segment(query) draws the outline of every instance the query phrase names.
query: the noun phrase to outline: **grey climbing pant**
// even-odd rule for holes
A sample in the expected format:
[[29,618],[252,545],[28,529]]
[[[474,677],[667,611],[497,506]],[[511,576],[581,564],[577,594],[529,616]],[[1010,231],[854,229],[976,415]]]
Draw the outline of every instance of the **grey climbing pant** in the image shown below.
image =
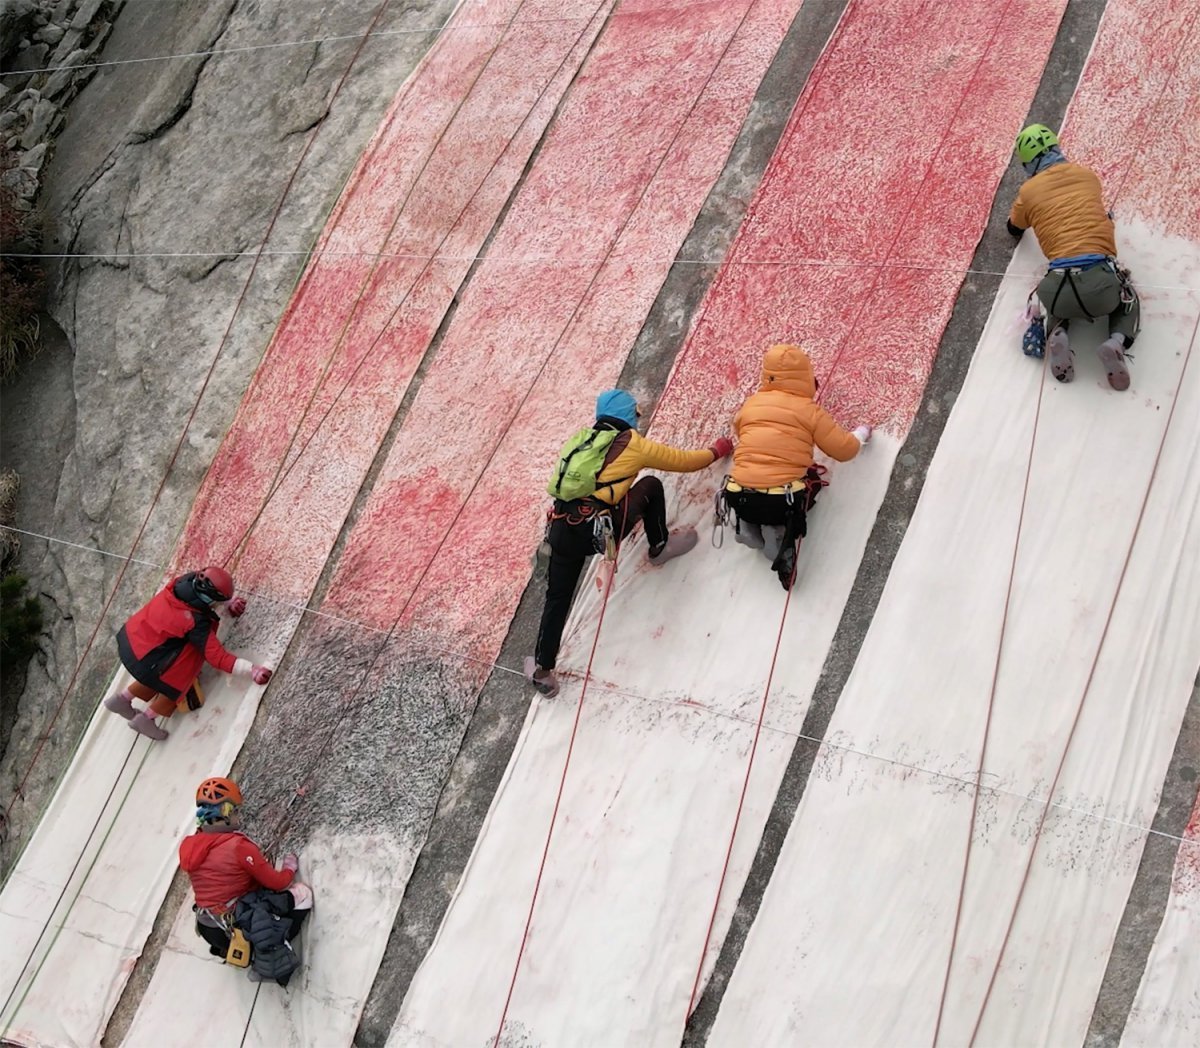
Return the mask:
[[1046,332],[1050,335],[1064,320],[1109,318],[1109,334],[1120,334],[1125,336],[1127,346],[1131,346],[1140,326],[1140,303],[1130,284],[1126,297],[1129,301],[1122,301],[1122,280],[1110,263],[1100,263],[1087,268],[1075,268],[1049,271],[1037,286],[1037,294],[1047,312]]

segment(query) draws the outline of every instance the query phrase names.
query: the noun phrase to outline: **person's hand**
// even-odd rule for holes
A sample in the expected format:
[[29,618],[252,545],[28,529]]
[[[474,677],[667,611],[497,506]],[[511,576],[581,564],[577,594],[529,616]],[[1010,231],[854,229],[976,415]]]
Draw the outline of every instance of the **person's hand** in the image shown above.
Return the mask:
[[854,436],[859,440],[860,444],[864,445],[870,441],[872,434],[872,428],[866,424],[861,424],[852,431]]
[[712,443],[709,448],[714,455],[714,461],[718,461],[727,457],[732,454],[733,448],[732,440],[728,437],[722,436]]
[[245,611],[247,603],[244,597],[233,597],[227,604],[228,613],[233,617],[240,617]]
[[282,858],[281,869],[285,870],[289,870],[293,872],[297,871],[299,863],[298,856],[294,853],[289,853]]
[[269,667],[261,665],[253,665],[251,672],[252,681],[259,685],[266,685],[270,680],[272,676],[272,671]]

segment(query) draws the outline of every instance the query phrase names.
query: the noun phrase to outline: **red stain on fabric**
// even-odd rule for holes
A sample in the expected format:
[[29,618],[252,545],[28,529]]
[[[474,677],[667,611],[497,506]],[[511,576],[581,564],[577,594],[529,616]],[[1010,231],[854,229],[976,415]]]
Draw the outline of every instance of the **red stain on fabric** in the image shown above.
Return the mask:
[[1200,794],[1198,794],[1195,805],[1179,846],[1172,877],[1172,892],[1192,896],[1200,895]]
[[[581,32],[597,12],[596,0],[573,0],[550,19],[533,17],[542,5],[511,0],[466,3],[456,17],[472,28],[443,34],[399,95],[346,187],[201,487],[177,551],[177,564],[230,558],[248,531],[254,532],[237,566],[240,583],[296,601],[306,601],[409,383],[464,276],[510,194],[587,45],[577,46]],[[430,265],[426,259],[437,251],[447,256]],[[515,12],[516,26],[504,28]]]

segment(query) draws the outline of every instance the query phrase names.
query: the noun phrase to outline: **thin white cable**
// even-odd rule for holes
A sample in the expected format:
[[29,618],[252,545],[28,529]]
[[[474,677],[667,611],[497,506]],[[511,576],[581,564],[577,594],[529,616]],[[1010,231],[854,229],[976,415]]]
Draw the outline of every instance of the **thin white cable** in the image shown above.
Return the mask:
[[[984,783],[828,740],[807,735],[802,732],[778,726],[764,720],[763,729],[778,735],[808,742],[820,748],[831,749],[995,795],[1044,806],[1144,834],[1160,837],[1190,848],[1200,848],[1200,841],[1184,837],[1111,816],[1101,815],[1070,805]],[[599,681],[605,694],[649,704],[680,708],[734,721],[752,728],[757,724],[756,720],[694,702],[648,696]],[[465,663],[472,663],[494,671],[524,678],[524,672],[496,661],[481,659],[445,646],[433,636],[410,628],[404,636],[405,641]],[[387,635],[390,631],[364,622],[244,589],[248,596],[303,615],[309,615],[368,633]],[[0,529],[116,559],[126,559],[123,555],[0,524]],[[146,560],[134,560],[138,564],[166,571],[168,565]]]
[[[669,264],[700,267],[745,266],[846,269],[889,269],[936,273],[950,273],[1037,282],[1044,273],[1041,269],[1019,272],[1001,271],[910,262],[890,262],[814,259],[765,260],[743,259],[694,259],[675,257]],[[567,258],[556,256],[513,256],[398,253],[338,250],[271,249],[262,251],[263,255],[300,255],[387,259],[418,261],[490,262],[499,264],[532,265],[594,266],[603,263],[602,259],[583,256]],[[236,258],[258,255],[257,251],[230,252],[141,252],[126,254],[104,253],[0,253],[0,258],[45,259],[93,259],[123,261],[150,258]],[[1138,282],[1137,288],[1165,291],[1200,292],[1200,285],[1170,285]],[[609,261],[624,264],[662,266],[663,260],[648,256],[632,259],[625,256],[613,256]]]
[[[27,76],[64,70],[99,69],[137,64],[238,54],[274,49],[307,46],[360,40],[366,37],[388,37],[432,34],[498,28],[503,28],[505,23],[484,23],[457,25],[448,20],[438,25],[422,28],[386,30],[378,30],[372,33],[338,34],[315,38],[273,42],[124,59],[45,67],[28,70],[0,72],[0,78],[12,76]],[[519,22],[521,26],[530,26],[587,21],[582,17],[565,17],[534,19]]]

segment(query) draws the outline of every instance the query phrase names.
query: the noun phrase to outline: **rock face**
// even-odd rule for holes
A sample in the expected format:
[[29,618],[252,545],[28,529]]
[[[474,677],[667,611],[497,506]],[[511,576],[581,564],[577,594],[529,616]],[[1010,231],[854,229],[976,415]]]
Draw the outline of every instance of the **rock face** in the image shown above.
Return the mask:
[[0,83],[0,163],[9,176],[8,184],[17,190],[19,208],[31,211],[41,188],[41,174],[54,134],[63,125],[65,107],[96,72],[94,59],[111,33],[113,19],[126,0],[0,0],[0,62],[4,71]]
[[[123,6],[123,0],[4,0],[3,36],[48,49],[47,72],[5,78],[0,111],[19,113],[1,133],[39,166],[18,169],[40,177],[47,254],[52,288],[49,311],[66,336],[62,348],[36,361],[20,384],[21,401],[5,390],[4,461],[25,477],[17,509],[21,528],[48,539],[24,537],[19,568],[46,606],[44,654],[31,663],[12,740],[0,760],[0,805],[13,808],[0,853],[0,876],[8,871],[118,665],[113,638],[122,621],[154,590],[211,456],[233,416],[328,211],[391,100],[454,7],[450,0],[388,4],[331,107],[335,89],[380,6],[379,0],[327,4],[318,0],[266,5],[247,0],[199,0]],[[45,439],[14,439],[11,426],[46,427]],[[43,390],[51,400],[40,414],[35,402]],[[253,264],[274,219],[266,252]],[[251,49],[328,37],[335,40]],[[44,126],[43,142],[27,131]]]

